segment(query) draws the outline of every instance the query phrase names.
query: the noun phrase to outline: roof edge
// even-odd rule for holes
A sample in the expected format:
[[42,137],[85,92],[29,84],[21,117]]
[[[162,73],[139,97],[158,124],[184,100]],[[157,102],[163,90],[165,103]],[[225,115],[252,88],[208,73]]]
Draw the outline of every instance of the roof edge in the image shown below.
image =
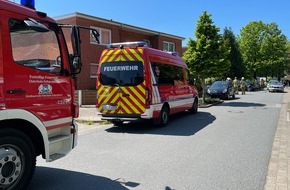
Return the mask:
[[184,40],[187,38],[179,36],[165,33],[147,29],[140,27],[135,26],[126,24],[124,23],[118,22],[111,20],[98,17],[85,14],[77,12],[73,13],[67,14],[66,15],[54,17],[54,19],[58,21],[59,20],[66,19],[74,17],[78,17],[87,19],[100,22],[109,24],[117,26],[119,26],[122,28],[130,29],[139,31],[151,34],[152,35],[156,35],[168,37],[180,40]]

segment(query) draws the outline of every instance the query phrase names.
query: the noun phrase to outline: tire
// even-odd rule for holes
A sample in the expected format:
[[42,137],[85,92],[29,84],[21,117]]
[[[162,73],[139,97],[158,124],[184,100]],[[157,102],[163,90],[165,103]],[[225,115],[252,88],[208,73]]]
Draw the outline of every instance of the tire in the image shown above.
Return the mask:
[[221,99],[229,100],[230,96],[229,92],[225,92],[227,93],[223,94],[223,98]]
[[198,101],[196,98],[193,103],[192,108],[188,110],[193,114],[196,114],[198,110]]
[[232,99],[235,99],[235,92],[232,96]]
[[19,131],[12,129],[1,129],[0,132],[0,189],[7,190],[11,190],[26,189],[30,182],[34,173],[36,164],[36,157],[35,150],[30,139],[23,133]]
[[163,108],[161,110],[160,114],[158,118],[153,120],[154,125],[159,126],[166,126],[168,124],[169,118],[169,110],[168,106],[163,106]]

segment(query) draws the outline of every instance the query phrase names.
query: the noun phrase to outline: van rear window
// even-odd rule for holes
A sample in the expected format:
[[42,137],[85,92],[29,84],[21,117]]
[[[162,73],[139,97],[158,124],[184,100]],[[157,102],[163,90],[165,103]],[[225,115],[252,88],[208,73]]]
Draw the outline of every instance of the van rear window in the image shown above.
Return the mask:
[[135,86],[140,84],[143,83],[144,78],[143,63],[139,61],[119,61],[117,62],[106,62],[101,64],[100,73],[100,83],[104,85],[129,86]]

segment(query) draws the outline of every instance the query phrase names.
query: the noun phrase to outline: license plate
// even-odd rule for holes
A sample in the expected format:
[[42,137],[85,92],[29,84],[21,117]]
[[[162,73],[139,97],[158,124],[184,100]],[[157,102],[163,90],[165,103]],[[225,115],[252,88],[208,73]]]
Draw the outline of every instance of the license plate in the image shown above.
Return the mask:
[[113,111],[117,109],[117,105],[105,104],[102,105],[103,110],[108,111]]

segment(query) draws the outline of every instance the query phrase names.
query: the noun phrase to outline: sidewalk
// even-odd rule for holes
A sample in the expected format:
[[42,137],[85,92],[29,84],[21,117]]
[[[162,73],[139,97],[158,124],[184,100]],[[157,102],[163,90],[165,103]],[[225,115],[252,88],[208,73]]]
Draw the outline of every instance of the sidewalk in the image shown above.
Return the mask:
[[97,115],[97,111],[95,106],[93,105],[91,106],[83,106],[79,108],[79,117],[75,120],[80,121],[89,121],[98,122],[102,121],[100,115]]
[[269,163],[268,167],[268,171],[264,190],[290,190],[290,127],[290,88],[286,86],[285,91],[283,96],[282,107],[281,105],[280,115],[277,128],[275,135],[273,144],[272,148],[272,152]]

